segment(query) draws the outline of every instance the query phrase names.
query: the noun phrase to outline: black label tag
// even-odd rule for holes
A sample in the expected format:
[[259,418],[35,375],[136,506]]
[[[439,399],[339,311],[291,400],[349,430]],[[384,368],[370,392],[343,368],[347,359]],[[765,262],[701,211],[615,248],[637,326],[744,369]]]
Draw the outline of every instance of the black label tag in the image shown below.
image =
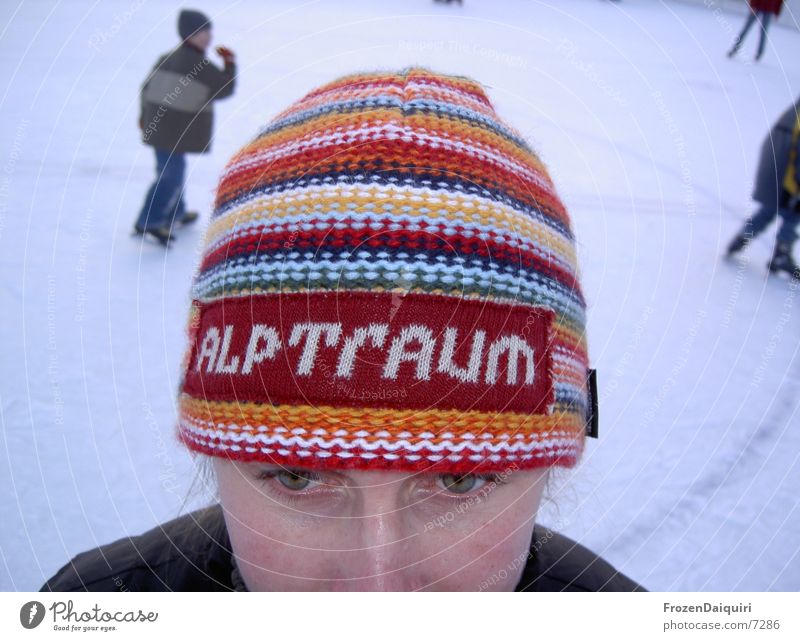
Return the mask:
[[588,373],[587,381],[589,393],[589,404],[586,423],[586,436],[593,438],[598,438],[598,427],[599,423],[598,410],[598,402],[597,379],[596,370],[589,368]]

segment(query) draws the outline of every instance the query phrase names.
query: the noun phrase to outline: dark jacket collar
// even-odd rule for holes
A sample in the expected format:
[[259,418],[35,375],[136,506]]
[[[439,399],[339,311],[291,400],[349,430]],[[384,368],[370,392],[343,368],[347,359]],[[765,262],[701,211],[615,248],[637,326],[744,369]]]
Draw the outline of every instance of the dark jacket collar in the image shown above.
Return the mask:
[[183,41],[179,47],[190,49],[191,51],[199,53],[204,56],[206,55],[206,50],[201,49],[188,41]]

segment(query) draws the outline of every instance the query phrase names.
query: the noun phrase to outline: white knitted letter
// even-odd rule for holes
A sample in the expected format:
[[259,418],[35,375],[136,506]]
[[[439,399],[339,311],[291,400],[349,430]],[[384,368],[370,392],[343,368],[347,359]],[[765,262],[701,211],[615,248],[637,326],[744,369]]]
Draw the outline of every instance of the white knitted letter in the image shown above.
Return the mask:
[[211,325],[208,329],[201,345],[200,353],[197,360],[196,367],[196,371],[201,371],[203,361],[207,356],[209,359],[206,369],[207,373],[211,373],[213,368],[219,346],[220,340],[219,330],[215,327]]
[[[402,330],[399,335],[393,340],[388,358],[384,368],[383,378],[396,379],[400,364],[406,361],[416,361],[416,377],[421,380],[429,380],[432,356],[435,346],[435,339],[430,329],[422,325],[410,325]],[[406,345],[413,340],[418,342],[422,345],[418,351],[406,352]]]
[[223,343],[221,351],[217,361],[216,370],[215,368],[216,373],[221,374],[225,373],[230,374],[235,374],[238,368],[239,360],[239,356],[234,356],[229,363],[224,362],[227,360],[234,327],[233,325],[226,325],[224,331]]
[[[273,327],[261,324],[255,324],[252,329],[241,374],[250,374],[254,364],[258,364],[265,360],[274,358],[280,347],[280,340],[276,331]],[[259,342],[264,339],[264,348],[258,349]]]
[[289,346],[298,346],[304,333],[307,335],[303,351],[297,369],[296,374],[307,376],[311,374],[317,354],[321,334],[325,331],[325,345],[332,348],[337,344],[341,331],[341,323],[296,323],[293,328],[289,340]]
[[339,357],[336,373],[338,377],[350,378],[354,367],[354,363],[358,349],[364,345],[368,337],[371,338],[372,345],[376,348],[381,348],[384,344],[388,330],[388,324],[372,324],[367,327],[360,327],[355,329],[352,335],[346,338]]
[[482,356],[486,333],[482,330],[476,331],[473,338],[471,351],[467,367],[463,368],[456,365],[453,361],[458,330],[448,327],[445,333],[444,344],[438,361],[437,372],[445,373],[463,382],[478,382]]
[[497,380],[499,359],[503,352],[508,352],[507,384],[511,385],[516,384],[518,359],[520,355],[524,355],[526,362],[525,384],[532,385],[534,381],[535,365],[534,352],[524,340],[515,335],[498,338],[489,348],[487,369],[485,379],[487,383],[494,384]]

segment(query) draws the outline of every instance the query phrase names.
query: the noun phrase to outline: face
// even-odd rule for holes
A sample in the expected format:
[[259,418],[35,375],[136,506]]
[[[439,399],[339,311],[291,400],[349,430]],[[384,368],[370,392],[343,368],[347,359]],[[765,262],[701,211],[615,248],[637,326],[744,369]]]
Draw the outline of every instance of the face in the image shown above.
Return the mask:
[[211,41],[211,29],[202,29],[188,38],[187,41],[195,47],[201,50],[205,51],[208,47]]
[[547,470],[521,471],[510,469],[498,474],[466,476],[377,471],[317,471],[284,468],[260,463],[239,463],[217,458],[214,462],[220,498],[237,565],[250,591],[307,591],[514,590],[527,561],[533,527],[547,477]]

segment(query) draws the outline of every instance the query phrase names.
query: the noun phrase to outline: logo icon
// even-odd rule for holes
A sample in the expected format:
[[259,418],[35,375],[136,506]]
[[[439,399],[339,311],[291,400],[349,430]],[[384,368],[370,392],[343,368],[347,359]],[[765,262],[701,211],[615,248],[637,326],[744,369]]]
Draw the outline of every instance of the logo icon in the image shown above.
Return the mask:
[[391,307],[389,317],[389,323],[393,319],[402,303],[404,298],[409,292],[414,283],[412,279],[413,275],[408,275],[404,273],[400,273],[394,280],[396,285],[391,290],[392,294],[391,299]]
[[22,606],[20,613],[20,621],[23,627],[27,629],[32,629],[37,627],[42,621],[45,615],[45,608],[43,604],[37,601],[30,601]]

